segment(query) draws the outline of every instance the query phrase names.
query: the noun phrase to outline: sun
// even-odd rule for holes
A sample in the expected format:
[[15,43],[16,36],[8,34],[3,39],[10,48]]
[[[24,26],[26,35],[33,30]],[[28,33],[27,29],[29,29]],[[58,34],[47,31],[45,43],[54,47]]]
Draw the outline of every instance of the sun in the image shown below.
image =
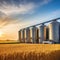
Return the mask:
[[1,30],[0,32],[0,37],[4,36],[3,35],[3,32]]

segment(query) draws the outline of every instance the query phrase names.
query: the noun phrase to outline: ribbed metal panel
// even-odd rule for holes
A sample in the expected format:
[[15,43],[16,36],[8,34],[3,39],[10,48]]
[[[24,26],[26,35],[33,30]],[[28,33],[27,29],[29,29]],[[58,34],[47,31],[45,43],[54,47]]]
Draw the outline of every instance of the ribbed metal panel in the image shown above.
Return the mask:
[[47,25],[46,32],[46,39],[48,42],[49,38],[49,29]]
[[22,43],[26,42],[25,41],[25,29],[22,29],[22,35],[21,33],[22,37]]
[[31,38],[31,42],[34,43],[38,43],[38,28],[36,27],[32,27],[30,30],[31,36],[30,34]]
[[22,42],[22,31],[20,29],[19,34],[19,42]]
[[52,40],[57,43],[59,42],[59,22],[55,21],[54,21],[50,23],[49,26],[49,40]]
[[26,28],[25,31],[25,36],[26,38],[25,42],[27,43],[31,43],[30,36],[30,28]]
[[45,39],[46,41],[46,37],[47,33],[46,35],[47,30],[46,32],[47,27],[43,24],[39,27],[39,43],[42,43]]

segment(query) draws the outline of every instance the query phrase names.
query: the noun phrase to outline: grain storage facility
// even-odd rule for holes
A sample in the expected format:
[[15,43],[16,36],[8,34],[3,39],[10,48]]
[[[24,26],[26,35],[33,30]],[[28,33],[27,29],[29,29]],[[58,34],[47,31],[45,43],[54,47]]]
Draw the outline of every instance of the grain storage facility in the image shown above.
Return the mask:
[[31,42],[34,43],[38,43],[38,28],[34,26],[34,28],[33,26],[30,30],[31,35],[30,33],[31,38]]
[[[60,18],[55,18],[57,19],[54,19],[41,23],[34,25],[30,26],[20,30],[19,33],[19,41],[23,43],[60,43],[60,23],[56,21],[60,19]],[[50,23],[48,25],[45,23]],[[47,25],[44,25],[45,24]]]
[[59,22],[55,21],[52,21],[49,25],[49,40],[52,40],[56,43],[60,42],[59,41]]
[[46,37],[47,39],[46,35],[47,36],[46,32],[47,34],[47,29],[46,25],[42,24],[43,25],[39,26],[39,43],[41,43],[45,40],[47,40]]

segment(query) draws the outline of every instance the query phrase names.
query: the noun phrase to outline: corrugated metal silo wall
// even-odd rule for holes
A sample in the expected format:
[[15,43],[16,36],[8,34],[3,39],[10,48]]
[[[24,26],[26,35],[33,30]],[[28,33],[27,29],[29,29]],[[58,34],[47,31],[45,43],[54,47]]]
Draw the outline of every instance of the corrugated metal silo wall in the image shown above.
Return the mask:
[[47,25],[46,30],[46,41],[50,40],[49,39],[49,29]]
[[26,28],[26,41],[24,42],[28,43],[31,43],[30,36],[30,28]]
[[18,32],[19,36],[18,34],[19,38],[19,42],[21,42],[22,39],[20,38],[22,37],[21,34],[21,30]]
[[38,43],[38,28],[36,27],[32,27],[30,30],[31,42],[34,43]]
[[22,29],[22,43],[26,42],[25,41],[25,29]]
[[59,23],[59,44],[60,42],[60,21]]
[[41,25],[39,28],[39,43],[42,43],[45,39],[46,41],[47,36],[46,32],[47,34],[47,29],[46,25]]
[[56,43],[60,42],[59,41],[59,22],[55,21],[54,21],[50,23],[49,26],[49,40],[51,40],[55,42]]

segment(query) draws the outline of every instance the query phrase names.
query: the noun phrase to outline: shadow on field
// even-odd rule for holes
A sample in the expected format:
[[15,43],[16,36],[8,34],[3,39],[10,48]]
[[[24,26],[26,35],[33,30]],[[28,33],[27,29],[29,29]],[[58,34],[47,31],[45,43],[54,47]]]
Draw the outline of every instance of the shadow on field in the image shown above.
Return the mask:
[[42,53],[32,52],[27,52],[29,53],[25,52],[15,53],[11,54],[13,53],[7,54],[0,54],[0,60],[60,60],[60,50],[56,51],[54,51],[50,53],[46,54],[41,52]]

